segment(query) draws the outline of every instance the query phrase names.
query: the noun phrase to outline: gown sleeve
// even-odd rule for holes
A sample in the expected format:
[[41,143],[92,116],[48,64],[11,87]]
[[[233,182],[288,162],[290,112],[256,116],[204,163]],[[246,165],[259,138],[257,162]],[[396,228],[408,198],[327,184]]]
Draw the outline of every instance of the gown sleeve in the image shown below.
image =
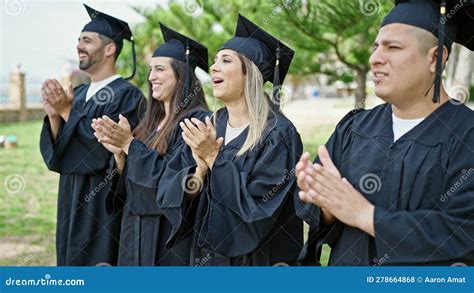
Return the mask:
[[[167,157],[166,165],[159,179],[156,201],[160,214],[163,214],[171,224],[172,228],[169,239],[166,242],[166,247],[170,248],[182,240],[191,231],[194,224],[194,217],[199,197],[198,195],[192,200],[187,197],[186,191],[193,191],[202,188],[204,182],[198,182],[194,180],[187,181],[194,173],[197,165],[192,155],[191,149],[184,142],[181,135],[181,129],[178,124],[174,134],[174,144]],[[180,121],[184,121],[184,119],[193,117],[203,121],[205,116],[209,116],[213,113],[200,109],[187,113]]]
[[169,239],[166,242],[166,247],[170,248],[182,240],[184,236],[191,232],[194,222],[194,215],[199,198],[199,194],[192,200],[188,200],[186,191],[195,190],[199,190],[202,186],[203,182],[194,182],[187,181],[194,173],[197,166],[190,149],[184,142],[176,150],[173,155],[167,163],[166,168],[160,179],[159,184],[160,188],[158,188],[156,202],[161,212],[171,224],[172,228]]
[[106,202],[106,211],[110,216],[110,214],[119,213],[123,208],[125,204],[126,198],[126,179],[128,170],[128,166],[126,161],[123,169],[122,174],[119,174],[116,164],[114,156],[112,156],[110,160],[109,167],[106,171],[113,175],[112,183],[107,195]]
[[[143,142],[137,139],[133,139],[129,147],[128,154],[126,160],[126,167],[109,194],[109,198],[113,199],[108,202],[120,203],[125,201],[128,192],[132,193],[129,198],[129,207],[132,213],[143,216],[148,215],[160,215],[161,213],[156,204],[156,197],[146,196],[150,194],[155,194],[158,187],[159,180],[163,173],[169,159],[183,141],[178,127],[176,127],[169,139],[169,144],[167,154],[162,155],[155,150],[149,147]],[[150,138],[156,134],[151,134]]]
[[449,163],[446,174],[447,177],[443,192],[439,194],[440,201],[436,203],[437,209],[410,211],[395,211],[375,206],[374,218],[375,226],[375,239],[377,256],[390,255],[388,263],[408,263],[441,262],[454,259],[461,259],[468,255],[472,257],[474,253],[474,166],[474,159],[472,147],[474,143],[474,128],[470,128],[464,135],[456,139],[449,151]]
[[[48,169],[52,171],[59,172],[59,168],[58,163],[59,163],[55,156],[54,147],[55,143],[53,139],[50,122],[48,116],[46,115],[43,120],[42,130],[40,134],[40,151],[42,155],[44,161]],[[58,133],[64,125],[63,121],[59,127]]]
[[167,154],[161,155],[154,149],[152,149],[147,146],[143,142],[136,139],[132,140],[129,149],[127,160],[129,170],[128,175],[128,179],[141,186],[149,188],[158,188],[159,180],[165,170],[167,162],[172,155],[180,146],[183,142],[179,125],[177,125],[169,139],[169,145]]
[[[109,165],[110,154],[97,140],[93,134],[93,130],[91,126],[92,119],[97,117],[89,117],[83,112],[73,108],[66,123],[63,122],[60,127],[57,140],[53,142],[51,138],[50,128],[48,123],[44,123],[40,139],[40,148],[44,159],[47,165],[52,170],[64,174],[93,174],[98,171],[105,169]],[[100,116],[105,115],[109,116],[112,120],[117,121],[119,113],[126,116],[132,127],[136,126],[138,119],[138,107],[139,103],[143,97],[142,93],[136,88],[124,89],[120,97],[116,101],[106,105],[102,113],[94,113]]]
[[[183,142],[181,134],[181,129],[178,123],[170,136],[167,154],[161,155],[155,150],[148,147],[142,142],[136,139],[131,142],[127,159],[128,167],[129,165],[128,179],[141,186],[148,188],[157,188],[158,186],[159,180],[165,169],[167,162],[170,158],[177,150]],[[194,111],[184,116],[181,120],[188,118],[196,117],[199,118],[207,112],[201,111]]]
[[159,178],[164,170],[166,163],[165,155],[160,155],[156,150],[149,148],[142,142],[136,139],[133,139],[130,145],[127,161],[129,171],[127,175],[128,179],[139,185],[150,188],[157,188]]
[[205,245],[226,256],[233,257],[244,255],[253,251],[268,237],[275,224],[282,206],[287,199],[294,196],[296,182],[294,174],[294,167],[302,151],[302,144],[299,135],[293,126],[286,126],[281,128],[272,130],[260,147],[250,151],[242,156],[255,156],[254,165],[249,172],[242,171],[236,163],[239,159],[232,161],[227,159],[223,156],[218,156],[208,176],[209,183],[204,195],[208,197],[207,212],[199,236],[199,245]]
[[158,207],[156,201],[156,196],[150,196],[150,194],[156,195],[159,181],[165,170],[168,160],[182,142],[181,134],[177,135],[178,131],[177,127],[171,137],[167,154],[161,155],[155,150],[148,147],[141,141],[134,139],[130,146],[127,161],[128,168],[127,179],[130,189],[131,195],[129,200],[130,204],[130,210],[136,215],[161,215],[162,213]]

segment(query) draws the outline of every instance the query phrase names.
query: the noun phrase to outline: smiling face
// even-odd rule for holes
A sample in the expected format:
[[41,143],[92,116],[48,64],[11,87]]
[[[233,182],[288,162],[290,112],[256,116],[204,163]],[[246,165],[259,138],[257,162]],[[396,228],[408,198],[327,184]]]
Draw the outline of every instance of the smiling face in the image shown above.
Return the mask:
[[213,89],[213,93],[215,97],[225,102],[239,99],[243,97],[245,82],[245,76],[243,70],[243,65],[238,55],[234,50],[224,49],[219,51],[214,60],[214,64],[210,67]]
[[84,71],[89,72],[93,71],[98,64],[102,64],[105,57],[111,55],[110,52],[111,48],[106,48],[115,45],[111,43],[104,43],[100,38],[98,33],[92,32],[82,32],[78,39],[78,43],[76,47],[79,58],[79,68]]
[[396,23],[387,25],[381,28],[373,46],[373,52],[370,58],[371,71],[375,85],[375,91],[376,95],[388,103],[401,102],[408,97],[424,95],[431,85],[433,81],[435,60],[432,45],[436,46],[436,38],[430,33],[418,28],[403,24]]
[[159,101],[168,102],[170,101],[175,87],[177,82],[176,77],[171,65],[171,58],[165,57],[153,57],[149,63],[150,71],[149,76],[149,80],[151,84],[152,90],[152,97]]

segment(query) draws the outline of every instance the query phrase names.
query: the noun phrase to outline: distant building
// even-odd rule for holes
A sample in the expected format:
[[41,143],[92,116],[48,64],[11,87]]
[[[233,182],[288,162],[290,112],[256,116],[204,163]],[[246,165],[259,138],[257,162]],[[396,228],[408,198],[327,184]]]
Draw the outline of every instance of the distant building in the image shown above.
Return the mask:
[[[10,72],[10,78],[8,82],[3,81],[0,90],[0,123],[8,123],[22,121],[42,119],[45,114],[41,101],[41,81],[27,81],[26,75],[21,69],[20,64]],[[79,70],[65,70],[59,80],[65,88],[71,81],[74,87],[83,83],[89,83],[90,81],[89,77],[83,72]],[[27,89],[32,92],[28,94]]]

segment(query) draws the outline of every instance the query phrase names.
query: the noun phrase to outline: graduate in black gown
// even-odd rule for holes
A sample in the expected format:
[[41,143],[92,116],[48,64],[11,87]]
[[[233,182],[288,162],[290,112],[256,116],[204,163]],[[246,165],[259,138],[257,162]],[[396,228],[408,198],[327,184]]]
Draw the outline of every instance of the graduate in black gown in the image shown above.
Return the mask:
[[[128,122],[123,117],[118,124],[105,117],[94,120],[93,127],[99,140],[115,154],[116,165],[124,165],[124,170],[111,193],[113,209],[118,210],[125,203],[121,228],[119,256],[118,265],[152,266],[157,265],[189,265],[190,241],[184,241],[168,250],[165,245],[171,231],[171,224],[162,214],[156,203],[156,197],[159,179],[165,169],[168,159],[176,153],[183,141],[178,123],[182,118],[200,117],[208,112],[203,90],[194,70],[197,66],[208,72],[208,53],[206,47],[187,37],[172,30],[160,23],[161,29],[165,43],[155,50],[150,61],[150,71],[149,78],[151,93],[146,113],[133,134],[128,127],[122,130],[120,125]],[[118,135],[116,129],[122,132]]]
[[[440,14],[440,4],[432,1],[399,1],[383,21],[374,44],[370,61],[376,95],[387,102],[370,110],[351,112],[341,120],[327,143],[319,149],[319,155],[314,164],[309,163],[309,154],[304,154],[296,167],[301,201],[297,200],[298,214],[311,225],[309,239],[301,256],[302,264],[318,264],[321,250],[321,244],[326,243],[331,247],[329,265],[474,265],[474,112],[460,102],[450,98],[441,83],[441,74],[453,42],[457,42],[472,50],[474,46],[473,29],[473,1],[466,2],[462,9],[449,17]],[[441,12],[450,11],[453,7],[441,8]]]
[[258,27],[243,16],[239,16],[235,37],[221,47],[211,67],[211,73],[214,95],[226,105],[211,117],[188,119],[180,123],[185,143],[180,151],[171,159],[160,181],[157,200],[159,206],[173,226],[167,245],[174,246],[191,237],[192,245],[190,264],[196,266],[231,265],[295,265],[303,240],[303,223],[295,214],[293,197],[296,186],[294,167],[302,151],[301,139],[293,124],[280,112],[278,104],[264,93],[264,82],[273,80],[273,85],[278,88],[287,73],[294,51]]
[[41,153],[48,168],[60,174],[58,202],[56,241],[57,264],[61,266],[72,265],[115,265],[117,261],[121,215],[105,213],[105,200],[111,186],[112,179],[117,170],[110,168],[111,155],[94,137],[91,122],[93,118],[106,114],[114,120],[118,120],[119,113],[127,117],[134,127],[138,121],[138,106],[143,97],[142,91],[115,73],[115,62],[123,45],[123,39],[132,40],[131,32],[127,23],[85,6],[92,19],[84,28],[80,35],[77,47],[80,62],[79,67],[90,76],[92,83],[81,85],[73,89],[70,84],[68,90],[64,91],[57,80],[46,80],[41,87],[44,107],[47,114],[45,118],[40,138]]

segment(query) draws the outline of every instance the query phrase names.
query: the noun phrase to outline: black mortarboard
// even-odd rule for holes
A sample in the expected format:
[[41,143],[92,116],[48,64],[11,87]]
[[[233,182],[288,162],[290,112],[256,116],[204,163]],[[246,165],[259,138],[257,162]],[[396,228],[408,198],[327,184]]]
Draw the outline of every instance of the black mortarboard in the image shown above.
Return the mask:
[[196,66],[207,72],[209,68],[208,61],[208,50],[205,46],[190,38],[175,31],[160,23],[160,26],[164,41],[164,43],[155,50],[153,54],[153,58],[159,56],[172,58],[186,63],[186,51],[189,50],[189,66],[194,69]]
[[224,44],[220,49],[230,49],[239,53],[245,56],[253,62],[259,69],[263,76],[264,82],[269,81],[273,79],[274,95],[274,99],[279,100],[279,89],[284,80],[289,68],[292,59],[294,55],[294,51],[279,40],[274,37],[243,16],[239,14],[238,19],[235,36]]
[[86,7],[87,12],[91,18],[90,22],[84,26],[82,32],[95,32],[99,34],[107,37],[113,40],[117,47],[118,52],[122,49],[124,38],[132,43],[133,71],[131,76],[126,79],[131,79],[135,75],[136,69],[136,62],[135,45],[132,33],[127,23],[121,20],[106,14],[98,11],[92,8],[85,4],[82,4]]
[[400,23],[410,25],[427,30],[438,38],[438,51],[434,93],[433,102],[439,102],[440,90],[442,74],[442,50],[444,45],[450,54],[453,41],[460,44],[471,50],[474,50],[474,30],[472,29],[474,25],[474,0],[446,1],[448,0],[395,0],[395,6],[383,20],[381,27],[393,23]]
[[186,77],[185,75],[186,84],[185,95],[188,96],[189,92],[189,86],[188,82],[189,78],[189,68],[195,69],[196,66],[207,72],[209,71],[208,58],[208,48],[194,40],[171,29],[164,25],[160,21],[160,28],[165,42],[155,50],[152,57],[169,57],[186,63]]

